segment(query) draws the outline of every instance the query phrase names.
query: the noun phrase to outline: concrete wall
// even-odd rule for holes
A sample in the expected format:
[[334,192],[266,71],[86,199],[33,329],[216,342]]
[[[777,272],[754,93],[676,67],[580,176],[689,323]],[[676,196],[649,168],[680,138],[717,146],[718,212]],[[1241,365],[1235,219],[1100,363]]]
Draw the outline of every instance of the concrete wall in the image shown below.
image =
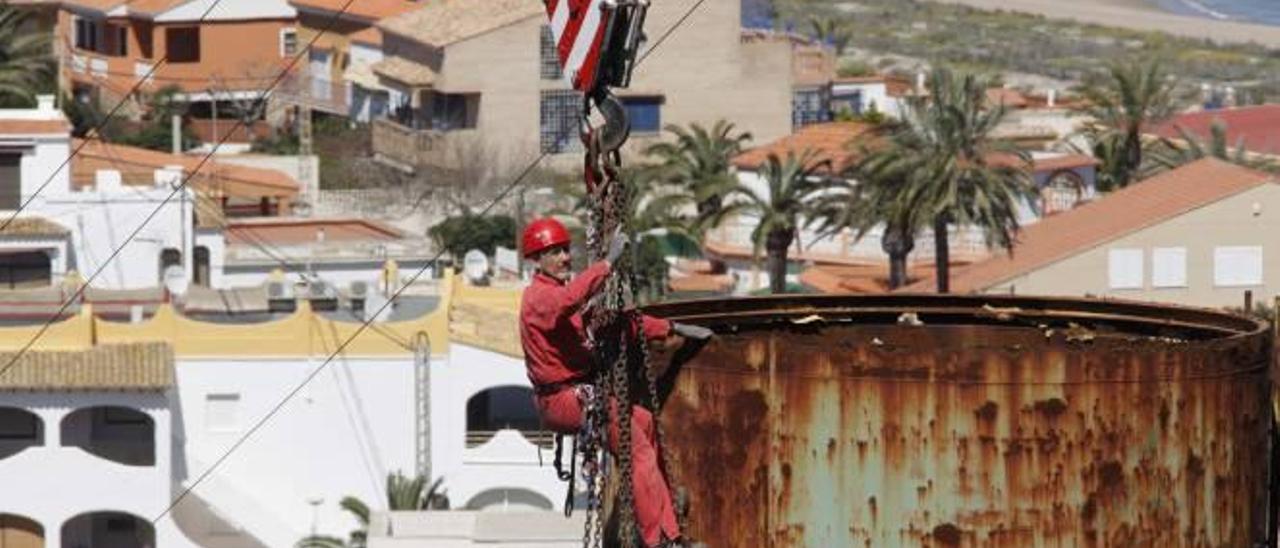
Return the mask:
[[[1078,296],[1087,294],[1128,299],[1146,300],[1212,307],[1241,306],[1244,290],[1251,290],[1260,301],[1280,292],[1280,244],[1274,235],[1280,234],[1280,185],[1268,184],[1187,213],[1171,220],[1122,237],[987,289],[989,293],[1009,293]],[[1259,246],[1263,248],[1263,284],[1250,287],[1217,287],[1214,283],[1214,248],[1219,246]],[[1186,247],[1186,288],[1155,288],[1152,283],[1152,248]],[[1112,249],[1140,249],[1143,253],[1143,287],[1139,289],[1111,289],[1109,281],[1109,256]]]

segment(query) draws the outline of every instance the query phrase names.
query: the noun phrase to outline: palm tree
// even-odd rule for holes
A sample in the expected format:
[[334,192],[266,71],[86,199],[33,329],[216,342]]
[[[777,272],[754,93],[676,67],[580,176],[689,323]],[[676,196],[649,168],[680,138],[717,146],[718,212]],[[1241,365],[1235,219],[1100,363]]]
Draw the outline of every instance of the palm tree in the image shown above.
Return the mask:
[[1278,165],[1272,160],[1261,157],[1251,157],[1242,140],[1236,144],[1234,151],[1228,142],[1226,124],[1216,119],[1210,126],[1210,134],[1207,140],[1179,126],[1175,126],[1179,139],[1162,138],[1150,154],[1151,171],[1159,171],[1173,169],[1185,164],[1205,158],[1214,158],[1258,170],[1276,171]]
[[[976,226],[983,231],[988,246],[1011,250],[1017,230],[1019,213],[1024,208],[1035,208],[1037,194],[1029,172],[1030,157],[1010,143],[990,137],[1005,115],[1003,107],[987,108],[985,98],[988,81],[973,75],[954,75],[947,69],[938,69],[930,76],[930,97],[915,98],[908,102],[899,122],[890,127],[887,141],[864,163],[874,168],[871,185],[890,185],[879,198],[894,206],[879,213],[879,220],[902,232],[891,237],[907,240],[906,233],[915,228],[920,215],[927,216],[933,230],[938,293],[947,293],[950,289],[949,225]],[[877,183],[878,177],[884,177],[888,183]]]
[[1135,61],[1111,65],[1105,73],[1090,76],[1079,89],[1082,101],[1078,112],[1092,119],[1082,134],[1103,163],[1098,182],[1101,191],[1122,188],[1138,178],[1139,171],[1143,168],[1145,152],[1152,145],[1142,139],[1144,129],[1169,119],[1182,105],[1185,96],[1177,83],[1168,76],[1158,61]]
[[829,44],[834,48],[837,59],[843,55],[853,37],[853,32],[845,22],[837,17],[829,16],[810,16],[808,22],[814,36],[818,41]]
[[749,132],[736,132],[734,124],[721,120],[708,129],[697,123],[690,124],[688,129],[669,124],[665,129],[674,136],[674,140],[657,143],[646,149],[646,155],[653,157],[657,164],[653,169],[657,179],[662,182],[682,187],[696,206],[697,223],[690,227],[700,237],[708,221],[719,214],[725,195],[738,183],[731,171],[731,162],[753,138]]
[[[410,511],[447,509],[448,503],[443,492],[440,488],[444,478],[438,478],[428,486],[424,475],[419,474],[409,478],[398,472],[388,474],[386,484],[387,508],[392,511]],[[371,512],[369,506],[357,497],[347,496],[340,500],[339,506],[355,518],[360,527],[350,532],[347,540],[325,535],[311,535],[297,542],[294,548],[363,548],[367,546],[368,530],[371,520]]]
[[52,74],[53,62],[50,36],[36,32],[32,32],[25,27],[30,15],[6,3],[0,3],[0,100],[7,104],[16,101],[30,105],[34,100],[34,93],[47,84]]
[[757,257],[762,248],[766,251],[770,276],[770,291],[776,295],[785,292],[789,248],[796,239],[799,227],[816,216],[820,201],[814,199],[823,191],[830,187],[822,173],[831,169],[830,160],[819,160],[817,152],[805,150],[798,156],[790,152],[785,159],[771,153],[759,174],[768,186],[764,189],[758,189],[740,181],[726,196],[726,205],[712,221],[714,227],[730,215],[748,216],[759,219],[752,233],[753,252]]

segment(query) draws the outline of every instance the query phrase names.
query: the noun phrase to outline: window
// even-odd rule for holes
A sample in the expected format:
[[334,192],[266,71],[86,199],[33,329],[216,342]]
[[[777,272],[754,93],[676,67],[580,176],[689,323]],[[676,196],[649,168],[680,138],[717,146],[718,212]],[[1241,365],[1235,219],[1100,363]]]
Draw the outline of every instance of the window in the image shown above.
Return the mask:
[[829,97],[820,89],[802,90],[793,92],[793,127],[797,128],[807,125],[830,121]]
[[188,63],[199,62],[201,54],[200,33],[199,27],[186,27],[184,28],[172,28],[166,29],[166,57],[170,63]]
[[75,29],[75,47],[82,50],[95,51],[99,50],[98,33],[98,22],[93,20],[76,17],[74,21]]
[[297,53],[297,33],[295,28],[285,28],[280,31],[280,52],[282,57],[294,57]]
[[1237,246],[1235,247],[1218,247],[1214,249],[1214,285],[1218,287],[1238,287],[1263,285],[1263,248],[1258,246]]
[[1152,286],[1158,288],[1178,288],[1187,287],[1186,261],[1187,257],[1186,248],[1180,247],[1172,248],[1156,248],[1152,250]]
[[549,25],[544,25],[541,30],[540,41],[540,74],[542,79],[547,80],[556,80],[563,77],[563,73],[558,56],[558,52],[553,34]]
[[117,26],[109,26],[108,28],[112,30],[114,35],[114,46],[113,51],[107,52],[111,55],[119,57],[124,57],[128,55],[128,27],[123,25]]
[[476,125],[476,115],[479,105],[479,94],[438,94],[431,95],[431,127],[436,130],[443,131],[462,129],[474,129]]
[[239,409],[240,398],[239,394],[206,394],[205,418],[206,430],[214,432],[223,432],[236,431],[239,427]]
[[573,152],[581,149],[579,134],[579,116],[582,100],[578,92],[571,90],[545,90],[541,92],[540,113],[540,143],[542,152],[547,153]]
[[661,129],[661,106],[663,101],[663,97],[629,97],[622,99],[630,121],[632,131],[636,133],[659,133]]
[[1144,254],[1142,249],[1111,249],[1109,253],[1108,271],[1109,275],[1109,288],[1114,289],[1141,289],[1143,285],[1144,274],[1143,269],[1143,262]]
[[18,210],[22,203],[21,188],[21,154],[0,154],[0,210]]

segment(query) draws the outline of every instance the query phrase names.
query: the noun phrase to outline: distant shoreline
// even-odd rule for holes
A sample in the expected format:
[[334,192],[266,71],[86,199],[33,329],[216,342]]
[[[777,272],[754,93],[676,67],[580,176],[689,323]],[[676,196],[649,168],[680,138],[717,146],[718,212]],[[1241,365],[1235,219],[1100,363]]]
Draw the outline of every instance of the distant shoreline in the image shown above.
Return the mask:
[[960,4],[991,11],[1000,10],[1042,15],[1051,18],[1144,31],[1157,31],[1190,38],[1206,39],[1225,44],[1239,44],[1253,42],[1272,48],[1280,48],[1280,27],[1174,14],[1144,0],[982,0],[931,0],[939,3]]

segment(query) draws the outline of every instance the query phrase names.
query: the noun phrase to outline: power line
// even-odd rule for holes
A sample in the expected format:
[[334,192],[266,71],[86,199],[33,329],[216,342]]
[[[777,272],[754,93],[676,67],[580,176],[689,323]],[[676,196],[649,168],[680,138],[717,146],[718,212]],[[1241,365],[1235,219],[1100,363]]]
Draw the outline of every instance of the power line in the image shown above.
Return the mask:
[[[224,462],[255,433],[259,430],[302,390],[358,337],[371,326],[373,318],[377,318],[402,295],[405,291],[422,277],[430,266],[443,256],[444,250],[438,250],[435,256],[410,277],[408,281],[395,291],[388,300],[384,303],[348,337],[320,364],[251,427],[231,446],[174,499],[168,507],[153,519],[151,523],[156,524]],[[508,196],[550,153],[544,151],[530,164],[484,208],[480,211],[479,216],[485,216],[500,202]],[[664,39],[681,26],[690,15],[702,5],[704,0],[700,0],[664,34]]]
[[[163,209],[178,193],[184,191],[190,182],[237,129],[244,126],[244,120],[237,120],[235,126],[217,142],[186,177],[160,203],[125,239],[80,286],[72,296],[62,303],[58,311],[51,315],[31,339],[20,348],[0,372],[2,378],[50,328],[55,321],[63,315],[72,302],[82,297],[84,292],[91,284],[122,251]],[[260,105],[275,86],[279,84],[300,60],[322,36],[332,29],[338,19],[350,6],[356,0],[347,0],[341,10],[333,15],[326,26],[309,41],[306,48],[302,49],[290,62],[271,85],[262,91],[255,104]]]
[[[91,140],[95,139],[110,120],[114,117],[133,94],[137,92],[140,87],[153,77],[158,69],[169,60],[168,52],[159,60],[130,88],[92,131],[49,176],[28,199],[21,203],[17,209],[0,225],[0,231],[6,229],[18,215],[30,205],[45,189],[70,163]],[[196,22],[198,24],[203,23],[213,10],[220,4],[223,0],[214,0],[207,9]]]

